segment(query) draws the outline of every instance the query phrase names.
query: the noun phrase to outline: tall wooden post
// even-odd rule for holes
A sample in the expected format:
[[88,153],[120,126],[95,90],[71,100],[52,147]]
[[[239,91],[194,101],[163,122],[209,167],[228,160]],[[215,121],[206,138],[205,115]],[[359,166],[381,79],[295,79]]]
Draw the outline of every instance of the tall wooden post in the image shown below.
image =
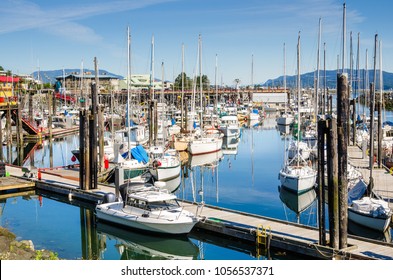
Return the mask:
[[347,199],[348,195],[347,191],[347,173],[348,151],[347,152],[349,129],[348,131],[349,117],[349,111],[348,102],[349,98],[347,74],[339,74],[337,78],[337,118],[338,148],[338,187],[339,209],[339,227],[340,249],[347,247],[347,215],[348,208]]
[[97,118],[96,120],[97,105],[96,92],[97,88],[95,83],[92,83],[91,87],[92,101],[91,111],[89,117],[89,137],[90,141],[89,152],[90,166],[89,164],[90,174],[90,189],[97,189],[97,165],[98,167],[97,160]]
[[184,126],[184,132],[186,133],[190,132],[188,130],[188,98],[185,98],[185,103],[184,101],[185,105],[184,103],[185,107],[185,114],[184,123],[183,128]]
[[370,195],[374,185],[373,178],[374,155],[374,121],[375,101],[375,87],[374,83],[370,83],[370,95],[371,93],[370,100],[370,131],[369,152],[369,164],[370,174],[368,190]]
[[157,104],[157,100],[153,100],[153,107],[154,115],[153,113],[154,119],[153,117],[154,129],[154,145],[157,145],[158,126],[158,121]]
[[328,201],[329,209],[328,207],[329,217],[329,224],[330,246],[335,249],[339,249],[339,239],[338,241],[339,232],[338,217],[339,213],[338,208],[339,208],[338,191],[338,171],[337,148],[337,124],[336,119],[332,118],[328,120],[327,141],[327,160],[328,182]]
[[98,170],[98,172],[103,172],[104,168],[104,128],[103,109],[105,109],[101,106],[98,106],[98,138],[99,144],[98,142],[99,150]]
[[352,145],[356,146],[356,113],[357,115],[356,108],[356,104],[357,100],[356,99],[352,99],[351,103],[352,105],[352,121],[353,119],[352,126]]
[[382,140],[383,136],[382,127],[382,102],[380,101],[379,100],[377,104],[378,116],[378,147],[377,151],[378,163],[378,168],[382,168],[382,161],[383,157],[382,152]]
[[325,226],[326,222],[325,207],[325,190],[326,186],[325,181],[325,137],[327,126],[326,120],[319,120],[318,123],[318,182],[318,214],[319,236],[319,244],[326,246],[326,230]]
[[150,100],[149,105],[149,146],[152,146],[155,140],[154,137],[154,104],[153,100]]
[[87,171],[86,164],[86,148],[85,141],[86,135],[85,137],[86,127],[86,113],[85,109],[80,109],[79,114],[80,125],[79,128],[79,143],[80,141],[79,150],[79,160],[80,164],[79,173],[79,183],[80,189],[85,190],[87,185],[86,184],[86,169]]

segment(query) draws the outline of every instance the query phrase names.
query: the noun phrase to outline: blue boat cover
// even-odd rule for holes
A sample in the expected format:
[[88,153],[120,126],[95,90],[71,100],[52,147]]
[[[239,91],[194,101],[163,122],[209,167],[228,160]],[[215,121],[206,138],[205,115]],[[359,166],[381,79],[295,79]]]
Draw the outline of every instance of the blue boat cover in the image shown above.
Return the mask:
[[352,204],[352,201],[360,199],[364,194],[367,188],[367,185],[363,179],[360,179],[353,187],[348,190],[348,203],[349,205]]
[[383,121],[383,126],[387,125],[392,126],[393,126],[393,122],[391,121],[385,121],[384,123]]
[[143,147],[144,146],[139,145],[134,148],[131,149],[131,154],[133,158],[138,160],[138,162],[142,162],[146,164],[149,160],[149,159],[148,155],[146,151]]

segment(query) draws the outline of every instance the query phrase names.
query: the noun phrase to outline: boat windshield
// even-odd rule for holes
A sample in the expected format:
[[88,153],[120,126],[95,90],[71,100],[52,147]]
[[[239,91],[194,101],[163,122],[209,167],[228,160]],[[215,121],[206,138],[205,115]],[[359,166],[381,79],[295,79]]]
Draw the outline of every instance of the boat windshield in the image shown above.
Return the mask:
[[173,210],[179,208],[180,206],[177,200],[173,199],[174,200],[157,201],[153,202],[149,202],[141,200],[134,199],[130,199],[127,204],[133,207],[136,207],[144,210],[151,211],[152,211]]

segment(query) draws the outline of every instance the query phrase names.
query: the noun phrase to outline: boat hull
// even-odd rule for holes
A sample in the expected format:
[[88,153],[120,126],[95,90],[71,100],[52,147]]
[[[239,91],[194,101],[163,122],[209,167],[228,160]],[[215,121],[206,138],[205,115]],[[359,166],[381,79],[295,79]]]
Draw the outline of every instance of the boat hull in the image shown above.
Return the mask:
[[190,217],[178,219],[162,219],[155,217],[143,217],[143,215],[133,214],[133,210],[123,206],[123,202],[117,202],[113,203],[109,203],[96,206],[96,215],[98,219],[108,222],[131,228],[155,233],[172,234],[185,234],[189,233],[198,221],[195,217]]
[[350,207],[348,209],[348,219],[355,223],[356,223],[365,227],[373,229],[378,231],[385,232],[389,226],[391,221],[391,216],[385,217],[376,217],[355,211]]
[[188,146],[188,150],[191,155],[197,155],[210,153],[219,151],[222,147],[223,139],[221,138],[208,138],[204,139],[200,139],[191,141]]
[[301,194],[308,191],[313,188],[314,188],[316,181],[316,176],[315,174],[300,176],[297,174],[287,174],[286,172],[280,171],[279,176],[281,184],[284,187],[288,190],[298,194]]
[[151,166],[149,170],[155,180],[162,181],[166,181],[179,177],[181,170],[180,162],[179,164],[175,166],[165,167],[158,167],[156,168],[152,167]]

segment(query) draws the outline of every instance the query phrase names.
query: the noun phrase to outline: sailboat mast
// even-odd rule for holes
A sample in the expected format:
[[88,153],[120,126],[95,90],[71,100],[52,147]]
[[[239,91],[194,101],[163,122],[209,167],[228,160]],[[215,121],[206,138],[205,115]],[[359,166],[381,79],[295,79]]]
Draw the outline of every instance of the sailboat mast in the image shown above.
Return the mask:
[[218,111],[218,93],[217,76],[218,60],[217,54],[216,53],[215,64],[215,111]]
[[286,87],[286,46],[284,42],[283,49],[284,66],[283,73],[283,80],[284,92],[286,96],[286,103],[284,107],[285,118],[287,115],[287,106],[288,102],[287,101],[288,97]]
[[318,41],[317,60],[317,78],[315,92],[315,112],[314,114],[315,116],[319,114],[319,100],[318,96],[320,77],[320,54],[321,36],[321,18],[319,18],[319,24]]
[[[357,54],[356,77],[356,87],[355,98],[358,98],[360,86],[360,50],[360,33],[358,33],[357,48]],[[356,111],[359,115],[359,102],[357,102],[357,106]]]
[[364,88],[365,92],[364,91],[365,99],[365,106],[363,106],[363,115],[365,115],[365,108],[368,104],[368,95],[369,81],[368,64],[368,49],[366,49],[365,60],[365,76],[364,78],[365,84]]
[[152,91],[151,95],[153,100],[155,100],[154,83],[154,35],[152,35],[151,46],[151,65],[150,86]]
[[127,122],[126,127],[128,130],[127,142],[128,146],[127,151],[128,149],[128,153],[127,157],[131,159],[130,150],[130,108],[130,86],[131,72],[130,67],[131,61],[130,63],[131,55],[130,48],[131,42],[130,29],[128,26],[127,31],[127,114],[126,118]]
[[254,83],[254,56],[252,53],[251,69],[251,93],[249,102],[252,102],[253,100]]
[[297,55],[297,82],[298,100],[298,115],[297,119],[298,123],[297,142],[297,159],[299,165],[299,150],[300,132],[301,128],[300,121],[300,102],[301,92],[300,73],[300,32],[299,30],[298,36]]
[[346,3],[344,3],[343,6],[343,46],[342,63],[342,73],[346,72],[345,71],[345,62],[346,44]]
[[185,127],[183,122],[184,120],[184,115],[183,117],[184,111],[184,80],[185,76],[184,69],[184,42],[182,45],[182,65],[181,82],[181,128],[183,129]]
[[199,83],[200,89],[200,121],[201,129],[203,126],[203,91],[202,72],[202,45],[201,36],[199,33],[199,69],[200,79]]

